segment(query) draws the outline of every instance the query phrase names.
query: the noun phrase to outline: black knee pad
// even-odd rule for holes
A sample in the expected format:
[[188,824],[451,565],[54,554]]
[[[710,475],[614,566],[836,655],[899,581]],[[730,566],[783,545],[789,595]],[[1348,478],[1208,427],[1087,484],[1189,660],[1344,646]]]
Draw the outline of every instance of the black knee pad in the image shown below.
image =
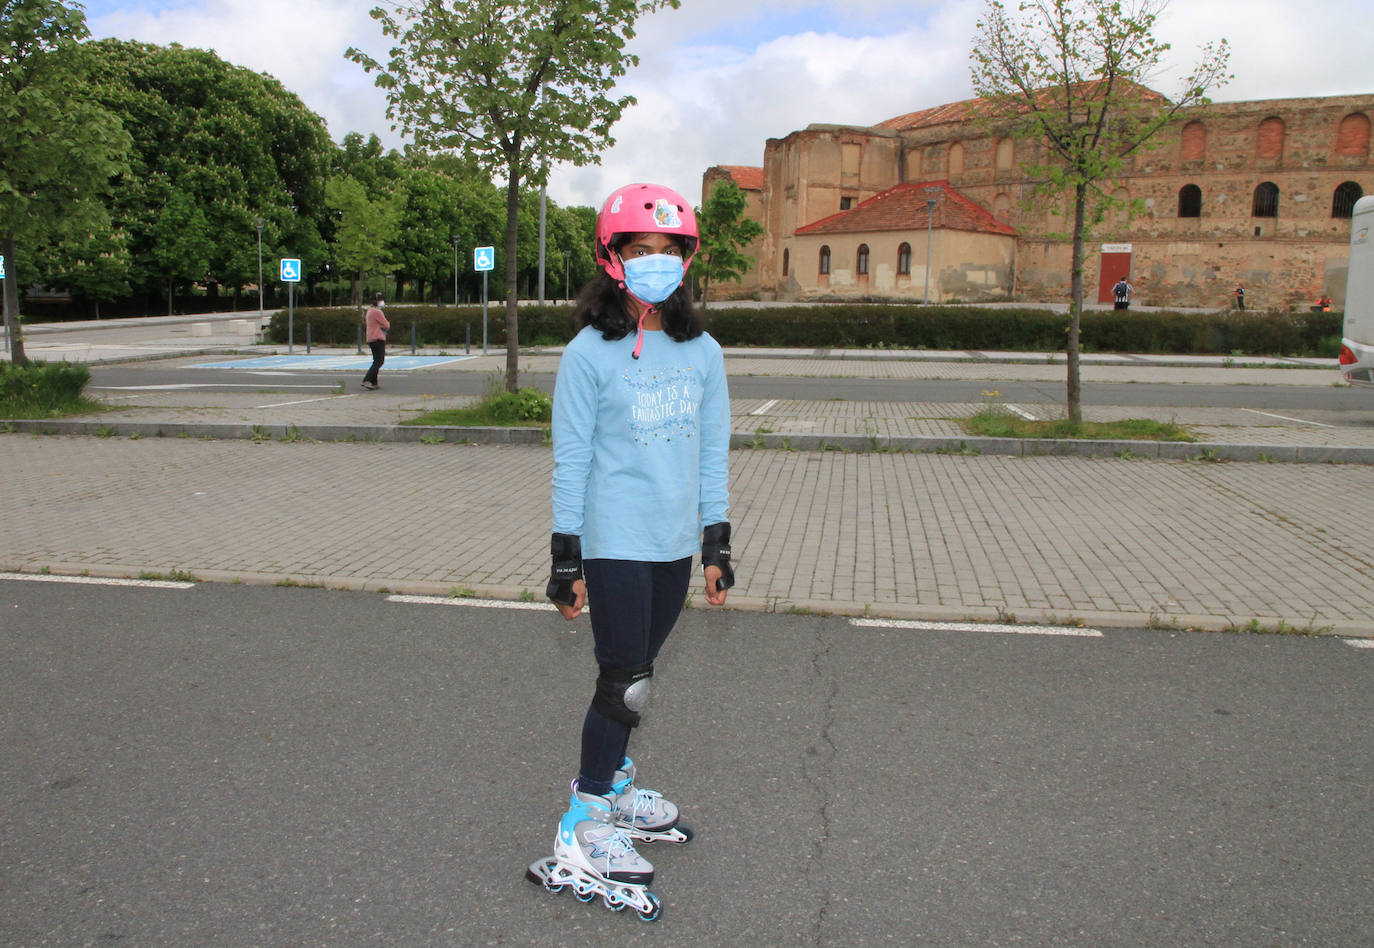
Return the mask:
[[647,703],[653,671],[652,663],[642,666],[622,667],[602,666],[597,681],[592,706],[604,716],[633,728],[640,724],[641,712]]

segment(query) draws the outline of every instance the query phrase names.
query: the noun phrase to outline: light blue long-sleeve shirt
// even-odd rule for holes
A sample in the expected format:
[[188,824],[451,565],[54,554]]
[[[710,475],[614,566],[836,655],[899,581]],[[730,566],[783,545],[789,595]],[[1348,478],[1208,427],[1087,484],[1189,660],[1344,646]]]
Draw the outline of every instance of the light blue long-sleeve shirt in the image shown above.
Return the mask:
[[640,359],[631,358],[637,334],[609,342],[593,327],[584,327],[566,348],[558,368],[553,411],[553,532],[580,536],[583,557],[665,562],[699,553],[701,528],[728,519],[728,454],[731,418],[722,349],[708,334],[680,343],[660,331],[646,331]]

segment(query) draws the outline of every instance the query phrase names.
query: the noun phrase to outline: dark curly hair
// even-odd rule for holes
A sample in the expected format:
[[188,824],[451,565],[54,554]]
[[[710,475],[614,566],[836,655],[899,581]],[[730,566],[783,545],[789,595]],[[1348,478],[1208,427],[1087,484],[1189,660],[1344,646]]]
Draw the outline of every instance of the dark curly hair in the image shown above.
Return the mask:
[[[582,288],[574,305],[573,320],[576,328],[591,326],[600,331],[605,341],[621,340],[637,328],[637,318],[632,316],[625,291],[619,282],[602,270]],[[695,312],[689,291],[685,283],[657,306],[661,318],[664,332],[674,341],[681,342],[696,338],[703,333],[703,327]],[[611,249],[618,252],[631,235],[618,235]],[[685,252],[685,241],[679,244]]]

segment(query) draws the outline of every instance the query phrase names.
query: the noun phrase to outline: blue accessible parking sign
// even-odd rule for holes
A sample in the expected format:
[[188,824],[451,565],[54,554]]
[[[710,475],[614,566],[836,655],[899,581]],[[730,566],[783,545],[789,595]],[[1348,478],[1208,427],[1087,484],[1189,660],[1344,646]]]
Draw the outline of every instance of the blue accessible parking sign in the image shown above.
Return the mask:
[[284,282],[300,282],[301,278],[301,259],[283,258],[280,263],[280,279]]
[[494,247],[479,247],[474,249],[474,266],[475,270],[481,272],[494,270]]

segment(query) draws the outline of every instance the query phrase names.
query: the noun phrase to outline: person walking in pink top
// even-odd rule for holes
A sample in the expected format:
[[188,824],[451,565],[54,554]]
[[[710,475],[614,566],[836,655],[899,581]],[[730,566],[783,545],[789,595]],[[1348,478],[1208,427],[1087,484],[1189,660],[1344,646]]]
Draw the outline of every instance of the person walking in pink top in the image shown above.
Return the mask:
[[389,329],[389,323],[383,313],[384,297],[379,291],[374,297],[374,303],[365,313],[366,338],[374,359],[361,384],[364,389],[375,390],[379,388],[378,373],[385,360],[386,334]]

